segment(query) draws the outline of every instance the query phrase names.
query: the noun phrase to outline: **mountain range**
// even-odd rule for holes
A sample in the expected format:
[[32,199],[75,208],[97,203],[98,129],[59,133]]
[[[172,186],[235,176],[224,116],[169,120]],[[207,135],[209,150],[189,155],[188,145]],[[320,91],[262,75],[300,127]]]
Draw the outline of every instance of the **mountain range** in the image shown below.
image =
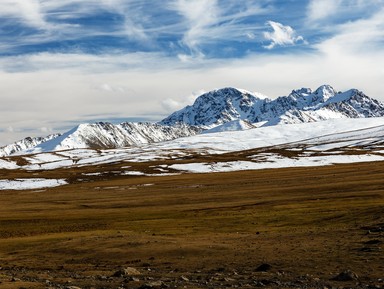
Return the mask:
[[250,92],[233,88],[224,88],[206,93],[197,98],[192,106],[188,106],[172,114],[160,122],[160,124],[169,125],[173,125],[177,123],[184,123],[205,128],[212,128],[238,119],[245,120],[251,123],[259,123],[263,122],[263,126],[292,123],[298,123],[311,122],[335,118],[354,118],[377,117],[384,115],[384,104],[367,96],[362,92],[356,89],[351,89],[345,92],[337,92],[329,85],[323,85],[314,91],[309,88],[302,88],[297,90],[293,90],[288,96],[283,96],[273,100],[258,94],[253,94]]
[[198,97],[193,104],[173,113],[169,116],[157,123],[137,123],[127,122],[116,125],[110,123],[102,122],[91,124],[81,124],[62,134],[55,134],[47,137],[33,138],[29,137],[15,143],[0,148],[0,156],[5,156],[17,153],[24,154],[80,148],[103,149],[118,148],[171,140],[201,133],[211,133],[232,130],[242,130],[264,126],[313,122],[337,118],[363,118],[384,116],[384,104],[366,95],[357,89],[353,89],[343,92],[337,92],[329,85],[323,85],[317,89],[303,88],[292,91],[289,95],[271,99],[259,93],[252,93],[245,90],[233,88],[224,88],[211,91]]

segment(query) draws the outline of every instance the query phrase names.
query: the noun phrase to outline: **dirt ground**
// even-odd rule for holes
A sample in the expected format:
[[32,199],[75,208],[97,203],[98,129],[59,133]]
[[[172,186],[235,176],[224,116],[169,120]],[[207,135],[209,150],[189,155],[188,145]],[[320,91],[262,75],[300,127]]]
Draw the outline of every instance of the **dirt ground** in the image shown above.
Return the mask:
[[187,174],[158,177],[109,175],[85,177],[88,172],[117,170],[114,165],[68,169],[46,172],[0,171],[2,178],[31,177],[66,177],[72,181],[69,185],[49,189],[0,192],[0,288],[210,288],[384,288],[384,163],[376,162],[335,166],[203,174]]

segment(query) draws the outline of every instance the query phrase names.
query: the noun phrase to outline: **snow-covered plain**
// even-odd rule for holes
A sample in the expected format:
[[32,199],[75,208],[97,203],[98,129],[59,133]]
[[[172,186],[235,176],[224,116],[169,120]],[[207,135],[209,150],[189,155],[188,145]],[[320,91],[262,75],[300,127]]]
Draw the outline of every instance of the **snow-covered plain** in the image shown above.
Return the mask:
[[[289,124],[255,128],[242,131],[229,131],[203,134],[162,142],[121,149],[101,150],[82,149],[44,153],[26,156],[17,156],[24,159],[27,164],[17,165],[11,156],[0,160],[0,168],[9,169],[40,170],[50,170],[64,167],[79,166],[90,166],[123,162],[127,162],[172,161],[172,165],[157,166],[164,175],[178,171],[205,172],[242,170],[302,166],[315,166],[339,163],[347,163],[373,161],[384,161],[384,117],[377,118],[343,119],[335,119],[319,122],[296,124]],[[247,161],[235,161],[219,163],[195,163],[191,157],[242,151],[260,149],[253,155],[249,156]],[[288,156],[277,153],[264,153],[260,150],[267,150],[272,148],[294,152],[294,156]],[[190,157],[189,164],[185,164],[186,157]],[[132,175],[131,171],[124,174]]]
[[0,190],[21,190],[40,189],[59,186],[67,184],[66,180],[62,179],[52,179],[32,178],[28,178],[26,179],[21,179],[7,180],[9,179],[4,180],[0,180]]

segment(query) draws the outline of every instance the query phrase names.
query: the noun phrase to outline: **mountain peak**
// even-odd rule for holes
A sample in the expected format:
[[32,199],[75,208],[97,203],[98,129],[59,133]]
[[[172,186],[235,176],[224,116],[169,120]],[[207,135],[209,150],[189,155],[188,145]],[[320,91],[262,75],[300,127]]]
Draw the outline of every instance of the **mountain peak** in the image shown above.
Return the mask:
[[245,90],[242,90],[231,87],[225,87],[227,88],[218,89],[205,93],[197,98],[192,106],[188,106],[172,114],[167,118],[161,121],[160,124],[167,125],[171,125],[184,122],[185,123],[208,128],[235,120],[240,119],[246,120],[244,119],[254,118],[256,106],[263,101],[261,97]]
[[308,95],[313,93],[312,89],[310,88],[299,88],[301,89],[292,90],[291,95],[293,94],[302,95]]
[[211,101],[209,102],[216,101],[231,101],[242,98],[248,99],[250,97],[255,97],[251,92],[241,89],[239,89],[231,87],[226,87],[224,88],[216,89],[203,94],[196,99],[196,101]]
[[315,90],[314,94],[324,101],[326,101],[330,98],[336,95],[337,93],[332,86],[328,85],[323,85],[321,86]]

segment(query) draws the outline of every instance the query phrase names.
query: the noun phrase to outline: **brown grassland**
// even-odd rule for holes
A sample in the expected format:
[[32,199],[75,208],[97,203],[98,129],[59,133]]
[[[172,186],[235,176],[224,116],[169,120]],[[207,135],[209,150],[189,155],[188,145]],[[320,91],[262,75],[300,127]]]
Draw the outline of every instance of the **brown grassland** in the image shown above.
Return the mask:
[[[120,170],[123,164],[114,164],[42,172],[0,171],[2,178],[31,177],[66,178],[71,182],[64,186],[40,190],[0,191],[0,288],[106,288],[307,288],[384,288],[384,255],[382,249],[384,240],[384,162],[338,165],[323,167],[277,169],[224,173],[188,174],[169,176],[124,176],[113,173],[87,177],[83,173]],[[330,280],[345,269],[357,273],[358,278],[345,282]],[[138,276],[112,276],[118,269],[133,267],[141,272]],[[256,269],[262,264],[270,264],[270,268],[263,273]]]

